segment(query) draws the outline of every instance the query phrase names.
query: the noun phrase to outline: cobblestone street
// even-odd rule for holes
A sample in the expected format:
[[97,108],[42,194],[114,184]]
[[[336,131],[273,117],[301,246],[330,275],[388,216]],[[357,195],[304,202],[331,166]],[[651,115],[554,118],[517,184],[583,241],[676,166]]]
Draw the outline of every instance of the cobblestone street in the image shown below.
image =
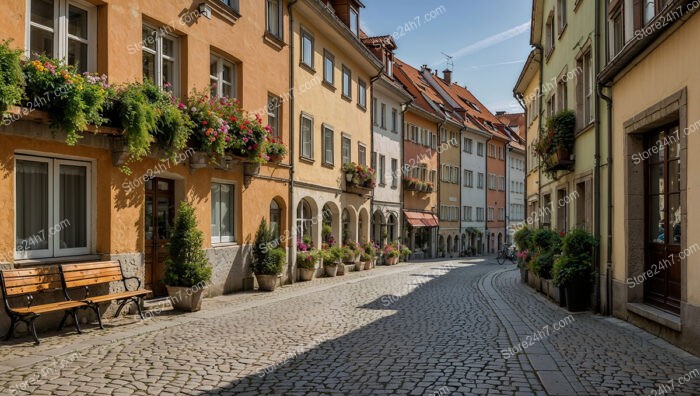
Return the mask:
[[[570,314],[519,283],[519,274],[512,265],[499,266],[492,260],[462,259],[451,261],[404,264],[289,286],[272,293],[243,293],[205,300],[203,311],[195,314],[177,314],[167,311],[144,322],[129,318],[109,322],[105,331],[86,325],[85,335],[45,333],[42,345],[34,348],[27,337],[0,345],[0,386],[8,394],[234,394],[238,395],[391,394],[429,395],[506,394],[648,394],[675,379],[674,394],[700,394],[700,376],[680,385],[678,379],[700,367],[700,360],[624,322],[587,313],[575,314],[565,326],[554,326]],[[510,358],[507,351],[545,327],[550,333]]]

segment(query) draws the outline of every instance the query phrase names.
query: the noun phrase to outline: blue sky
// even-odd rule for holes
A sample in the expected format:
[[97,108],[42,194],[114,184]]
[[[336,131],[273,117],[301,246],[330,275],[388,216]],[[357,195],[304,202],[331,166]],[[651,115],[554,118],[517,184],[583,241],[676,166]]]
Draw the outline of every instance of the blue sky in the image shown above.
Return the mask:
[[521,0],[362,0],[367,7],[361,11],[361,27],[371,36],[393,34],[398,46],[397,56],[415,67],[426,64],[441,71],[446,67],[444,53],[454,57],[453,81],[466,86],[492,111],[506,110],[512,112],[523,111],[512,98],[512,89],[530,51],[529,38],[531,10],[531,1]]

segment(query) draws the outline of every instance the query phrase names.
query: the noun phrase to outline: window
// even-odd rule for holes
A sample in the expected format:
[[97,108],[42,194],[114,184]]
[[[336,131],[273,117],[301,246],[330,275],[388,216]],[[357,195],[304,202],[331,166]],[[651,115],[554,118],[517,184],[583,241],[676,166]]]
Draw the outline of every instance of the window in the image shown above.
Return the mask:
[[351,98],[352,92],[352,77],[350,69],[349,70],[346,66],[342,66],[342,93],[347,99]]
[[360,165],[366,166],[366,147],[364,144],[360,143],[358,145],[358,161]]
[[268,124],[270,127],[272,136],[279,137],[281,136],[280,131],[280,113],[281,101],[279,97],[272,95],[268,94]]
[[355,8],[351,7],[350,8],[350,29],[353,33],[354,34],[359,37],[359,13]]
[[431,183],[435,183],[436,179],[437,171],[435,170],[431,170],[430,172],[430,176],[429,180]]
[[503,208],[498,208],[498,220],[500,221],[504,221],[505,219],[505,209]]
[[505,177],[503,176],[498,176],[498,190],[500,191],[504,191],[505,189]]
[[476,220],[479,221],[484,221],[484,208],[479,207],[477,208],[476,209]]
[[323,163],[327,165],[334,165],[334,145],[333,130],[324,124],[323,128]]
[[224,243],[235,242],[234,231],[234,196],[235,186],[228,184],[212,183],[211,188],[211,235],[212,243]]
[[269,213],[269,227],[271,235],[273,239],[277,239],[280,235],[281,221],[281,210],[280,206],[277,201],[273,199],[270,204]]
[[328,51],[324,49],[324,81],[332,86],[335,84],[334,80],[335,62],[335,57]]
[[312,238],[312,217],[313,215],[309,203],[305,200],[301,200],[297,207],[297,229],[301,237]]
[[210,61],[210,73],[211,95],[213,97],[228,97],[235,98],[237,97],[236,88],[236,66],[232,63],[215,54],[211,54]]
[[483,157],[484,155],[484,143],[478,142],[477,143],[477,155]]
[[16,187],[15,200],[15,221],[16,225],[15,254],[16,259],[67,256],[90,253],[92,220],[91,201],[91,177],[92,165],[86,162],[39,157],[17,155],[15,166],[15,183]]
[[313,159],[313,120],[310,116],[302,115],[301,119],[300,136],[301,157],[308,159]]
[[381,102],[380,125],[381,128],[386,130],[386,104]]
[[350,138],[346,136],[342,136],[341,141],[341,150],[342,162],[343,164],[350,163],[351,161],[351,140]]
[[223,3],[229,7],[233,9],[237,12],[239,12],[239,0],[219,0]]
[[377,172],[379,176],[379,184],[383,186],[386,184],[385,165],[385,161],[386,159],[384,155],[379,155],[379,160]]
[[[76,66],[79,72],[94,71],[96,68],[96,7],[86,2],[80,1],[56,0],[31,0],[30,4],[29,33],[26,46],[29,50],[32,57],[36,54],[44,54],[48,56],[66,60],[68,64]],[[136,47],[129,47],[133,54],[137,51]]]
[[556,35],[554,23],[553,19],[555,18],[551,12],[546,23],[546,48],[545,46],[546,52],[547,59],[555,48],[554,41]]
[[398,185],[398,160],[393,158],[391,160],[391,166],[392,178],[391,187],[395,189]]
[[496,175],[492,174],[490,174],[488,175],[489,179],[489,189],[491,190],[495,190],[496,188]]
[[378,111],[378,102],[377,98],[372,98],[372,113],[373,123],[375,126],[379,126]]
[[398,132],[397,128],[398,122],[398,113],[397,109],[393,108],[392,107],[391,120],[391,130],[393,133],[397,133]]
[[494,221],[494,209],[493,207],[489,207],[488,210],[488,221]]
[[619,0],[619,3],[613,10],[610,15],[611,34],[610,43],[610,49],[612,52],[610,55],[611,59],[620,52],[624,46],[625,42],[625,27],[623,7],[623,2]]
[[558,0],[557,2],[558,28],[558,32],[560,36],[562,34],[567,25],[567,9],[566,2],[569,0]]
[[464,220],[467,221],[472,221],[472,207],[470,206],[464,206]]
[[266,11],[267,26],[266,28],[267,32],[280,39],[284,38],[283,37],[283,28],[282,7],[280,0],[267,0]]
[[464,138],[464,146],[463,148],[464,152],[471,154],[472,152],[473,140],[468,138]]
[[436,149],[437,143],[437,135],[435,134],[431,134],[432,139],[430,145],[429,145],[432,149]]
[[473,187],[473,171],[469,170],[465,170],[464,173],[464,178],[465,180],[464,185],[467,187]]
[[[366,83],[362,80],[358,80],[358,103],[362,108],[366,108]],[[382,106],[384,106],[383,103]]]
[[[568,88],[567,81],[562,77],[560,77],[557,83],[557,91],[556,95],[558,99],[557,103],[557,107],[556,111],[559,112],[568,109]],[[566,73],[562,72],[562,76]]]
[[179,66],[177,54],[179,50],[178,39],[172,36],[161,34],[154,28],[144,24],[142,31],[143,39],[143,78],[151,81],[159,87],[166,89],[176,94],[178,93],[177,86]]
[[484,189],[485,175],[484,173],[478,173],[477,182],[477,188],[480,189]]
[[301,63],[309,68],[314,69],[314,38],[310,33],[303,29],[301,29]]
[[591,58],[591,51],[589,48],[577,61],[577,68],[582,71],[582,77],[577,80],[576,86],[577,108],[577,118],[578,128],[580,129],[586,126],[593,121],[593,74]]

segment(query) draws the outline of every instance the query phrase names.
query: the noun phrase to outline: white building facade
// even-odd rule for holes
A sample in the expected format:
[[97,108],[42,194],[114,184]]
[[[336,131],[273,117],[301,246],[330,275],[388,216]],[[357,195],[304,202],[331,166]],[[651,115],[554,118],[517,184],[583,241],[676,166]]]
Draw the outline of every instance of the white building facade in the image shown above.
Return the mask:
[[486,241],[484,237],[486,217],[486,144],[491,135],[486,132],[466,127],[462,134],[461,167],[462,176],[461,197],[462,212],[461,223],[461,232],[464,240],[466,238],[465,250],[470,255],[481,255],[485,250]]
[[508,231],[506,234],[506,245],[513,244],[513,235],[519,226],[525,219],[526,215],[525,194],[525,179],[526,167],[525,146],[514,141],[508,145],[506,177],[508,181],[507,188],[507,205],[506,226]]

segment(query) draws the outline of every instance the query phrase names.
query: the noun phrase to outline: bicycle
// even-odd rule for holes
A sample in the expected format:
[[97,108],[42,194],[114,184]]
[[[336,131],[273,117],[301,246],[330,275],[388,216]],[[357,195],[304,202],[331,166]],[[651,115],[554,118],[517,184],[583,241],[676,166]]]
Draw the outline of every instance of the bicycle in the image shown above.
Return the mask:
[[517,259],[516,256],[515,250],[511,247],[504,247],[498,252],[497,261],[499,265],[501,265],[507,260],[511,260],[511,263],[515,263]]

